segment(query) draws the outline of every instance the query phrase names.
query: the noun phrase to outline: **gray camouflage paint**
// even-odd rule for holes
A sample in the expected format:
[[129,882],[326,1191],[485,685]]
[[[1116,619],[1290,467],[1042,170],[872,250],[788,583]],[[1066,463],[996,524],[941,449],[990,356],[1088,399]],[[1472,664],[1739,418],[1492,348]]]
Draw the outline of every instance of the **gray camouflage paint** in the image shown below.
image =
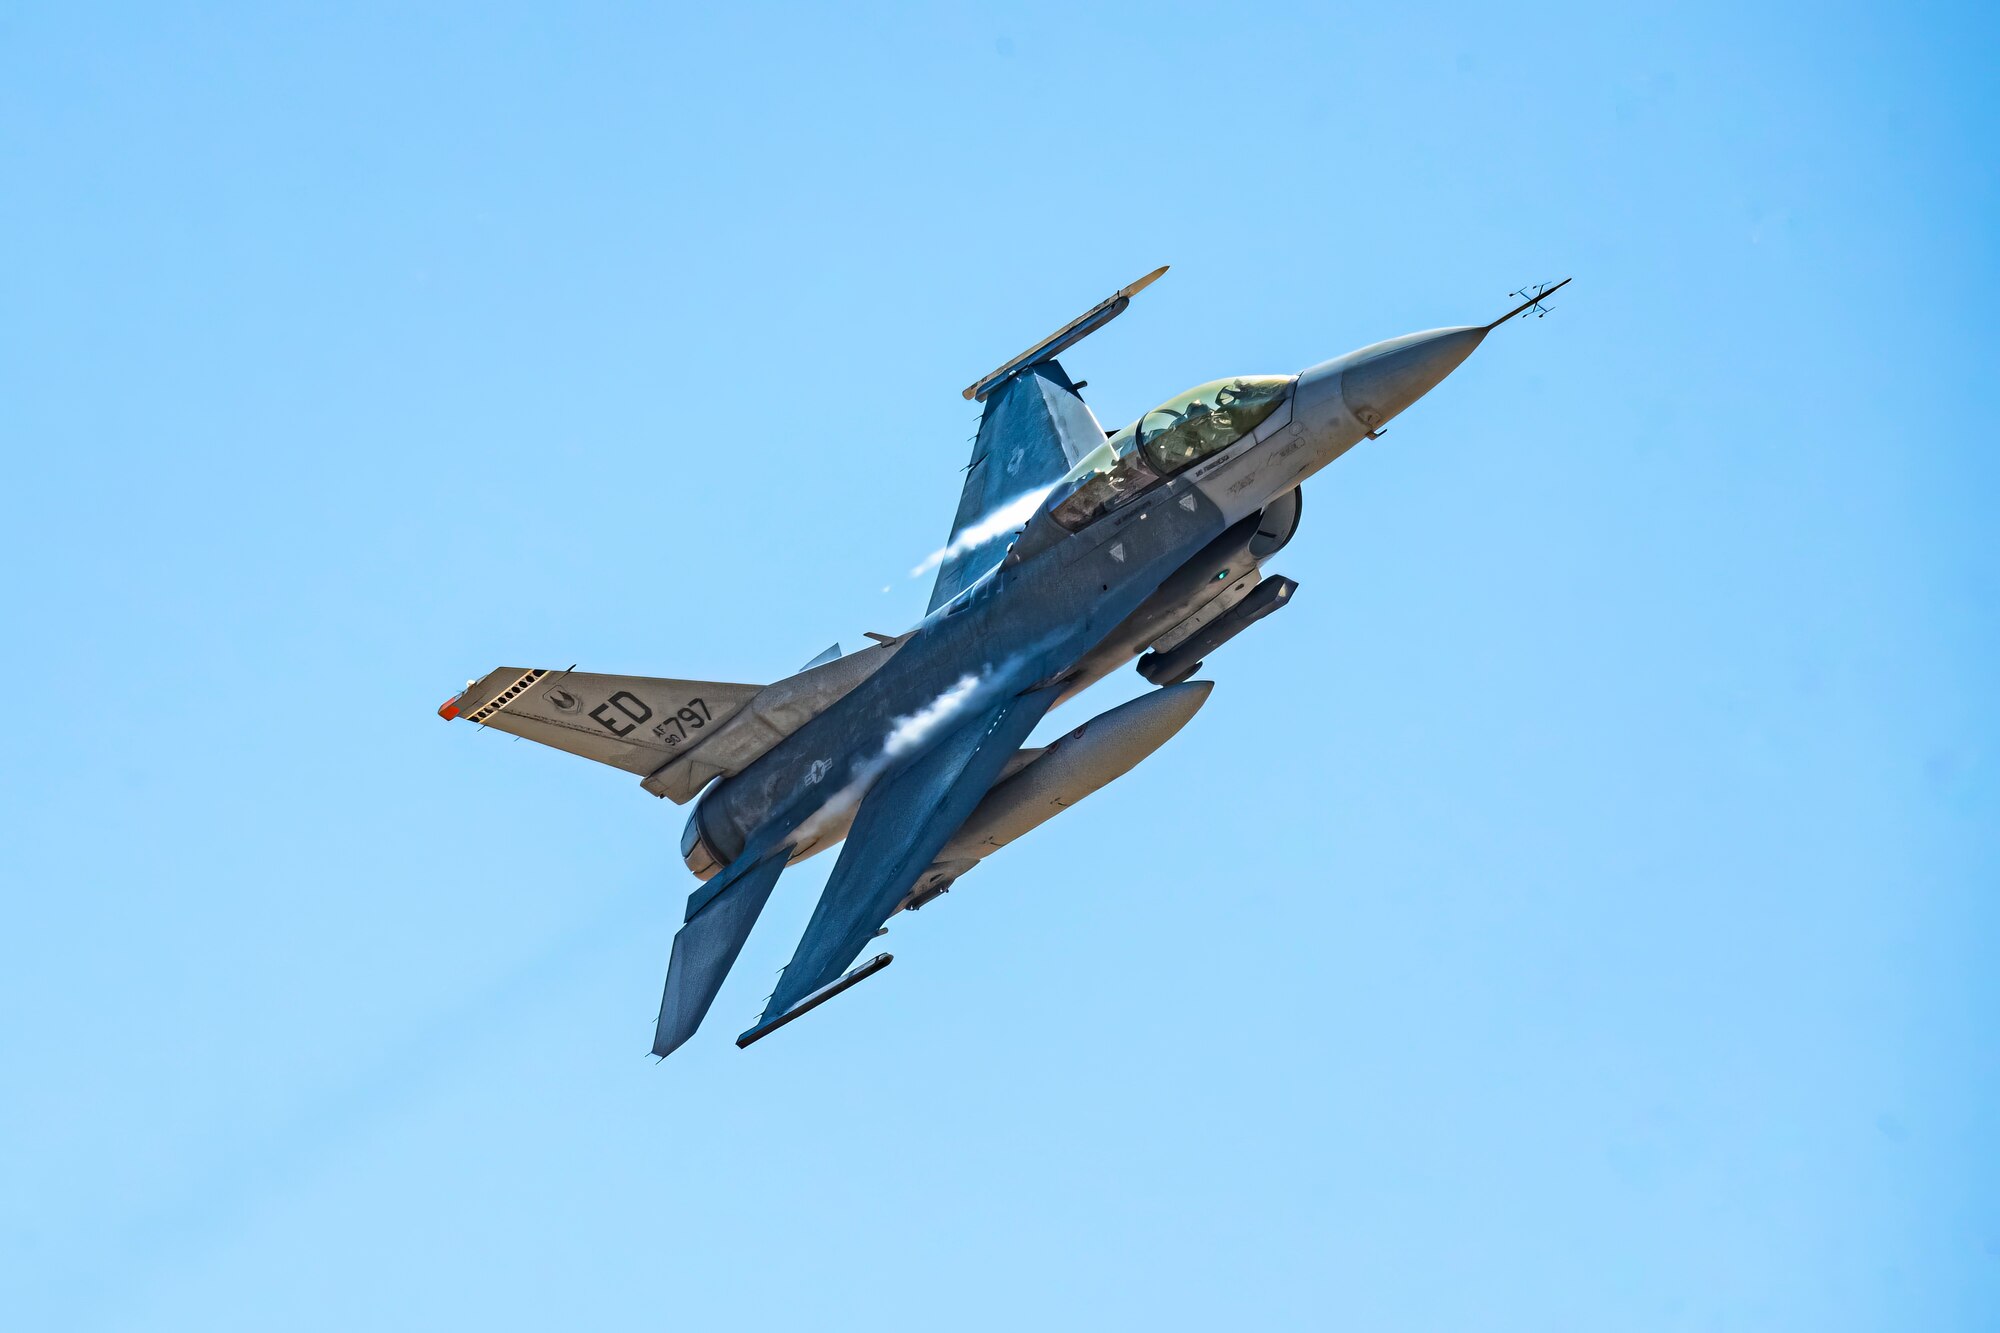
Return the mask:
[[[1037,754],[1019,749],[1044,712],[1142,651],[1192,643],[1172,668],[1255,618],[1228,609],[1254,594],[1260,566],[1298,527],[1298,484],[1387,424],[1464,361],[1495,324],[1436,330],[1382,342],[1310,368],[1294,378],[1283,404],[1246,436],[1071,534],[1042,509],[1005,547],[958,549],[986,513],[1077,461],[1103,434],[1045,343],[986,380],[990,398],[929,615],[907,635],[765,687],[501,669],[441,708],[642,774],[648,790],[684,801],[703,789],[682,848],[693,868],[713,876],[692,894],[675,945],[654,1050],[665,1056],[696,1030],[785,863],[848,835],[837,866],[760,1024],[740,1040],[753,1040],[828,993],[884,917],[937,891],[991,848],[959,834],[980,799],[1032,773]],[[1152,751],[1137,739],[1149,724],[1160,741],[1206,697],[1204,685],[1117,725],[1134,728],[1063,778],[1051,764],[1048,789],[1024,783],[990,845],[1015,837],[1064,803],[1048,794],[1067,780],[1091,791]],[[1059,332],[1109,319],[1149,277]]]

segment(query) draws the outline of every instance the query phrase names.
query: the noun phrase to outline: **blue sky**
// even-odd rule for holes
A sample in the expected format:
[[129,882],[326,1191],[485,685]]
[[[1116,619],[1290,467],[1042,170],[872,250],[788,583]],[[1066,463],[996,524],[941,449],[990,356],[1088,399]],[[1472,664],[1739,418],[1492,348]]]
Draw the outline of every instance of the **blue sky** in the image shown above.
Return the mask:
[[[1974,6],[1694,5],[1649,7],[1171,7],[13,6],[2,20],[0,412],[11,462],[4,545],[15,690],[0,843],[9,911],[0,988],[0,1285],[14,1328],[817,1328],[1966,1329],[2000,1318],[1996,1047],[1996,335],[1995,22]],[[1212,657],[1213,701],[1158,757],[895,926],[896,968],[748,1053],[728,1043],[788,954],[832,859],[788,875],[703,1035],[664,1066],[644,1057],[686,876],[674,849],[682,816],[621,774],[432,715],[461,681],[503,663],[762,682],[922,613],[910,566],[945,537],[974,419],[960,386],[1157,263],[1174,271],[1066,360],[1107,422],[1218,374],[1285,372],[1406,330],[1492,318],[1519,283],[1575,274],[1556,316],[1507,328],[1388,433],[1311,482],[1300,537],[1273,565],[1303,585],[1290,609]],[[1143,687],[1125,672],[1049,721],[1062,730]]]

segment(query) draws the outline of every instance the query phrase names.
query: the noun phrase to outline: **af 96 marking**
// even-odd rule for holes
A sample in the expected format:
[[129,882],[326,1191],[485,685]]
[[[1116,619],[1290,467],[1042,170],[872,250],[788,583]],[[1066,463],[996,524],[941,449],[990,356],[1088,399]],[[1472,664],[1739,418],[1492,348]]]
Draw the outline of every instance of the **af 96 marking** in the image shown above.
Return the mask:
[[701,730],[713,716],[708,706],[702,698],[693,698],[675,713],[653,727],[653,734],[670,746],[678,746],[687,736],[691,730]]

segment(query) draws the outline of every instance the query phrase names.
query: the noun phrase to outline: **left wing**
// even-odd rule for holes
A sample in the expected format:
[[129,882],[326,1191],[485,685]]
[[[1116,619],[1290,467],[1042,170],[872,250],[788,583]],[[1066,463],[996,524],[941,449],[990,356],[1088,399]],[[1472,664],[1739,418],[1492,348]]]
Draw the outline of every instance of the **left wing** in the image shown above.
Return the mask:
[[997,561],[996,543],[1018,531],[1034,513],[1047,489],[1106,439],[1104,431],[1055,357],[1126,310],[1132,297],[1166,273],[1165,265],[1123,288],[967,387],[962,396],[985,404],[950,538],[940,556],[941,565],[927,610],[933,611],[955,597]]
[[955,596],[999,559],[1000,538],[1010,537],[1031,518],[1047,488],[1064,476],[1084,454],[1102,444],[1106,434],[1059,363],[1050,359],[1021,370],[991,391],[986,401],[951,532],[927,610],[935,610]]
[[912,886],[990,788],[1060,692],[1057,685],[1000,700],[909,764],[877,781],[863,799],[840,856],[796,950],[756,1026],[738,1041],[742,1045],[788,1018],[795,1006],[836,980],[904,900]]

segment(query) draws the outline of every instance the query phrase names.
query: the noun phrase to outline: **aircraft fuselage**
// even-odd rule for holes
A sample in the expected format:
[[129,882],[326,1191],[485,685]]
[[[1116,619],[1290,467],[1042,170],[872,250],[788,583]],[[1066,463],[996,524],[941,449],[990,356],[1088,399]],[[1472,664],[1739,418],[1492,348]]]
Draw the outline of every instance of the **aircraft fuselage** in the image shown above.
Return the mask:
[[753,848],[765,853],[790,840],[793,860],[838,837],[867,783],[897,759],[899,738],[914,748],[970,701],[1062,681],[1068,696],[1133,656],[1185,609],[1147,602],[1176,574],[1214,577],[1189,565],[1240,522],[1258,514],[1382,425],[1468,355],[1485,330],[1454,329],[1396,339],[1311,368],[1295,378],[1282,406],[1243,439],[1159,483],[1125,506],[1025,554],[1048,515],[1038,515],[994,570],[926,618],[877,672],[737,774],[719,780],[702,798],[694,814],[703,843],[724,864]]

